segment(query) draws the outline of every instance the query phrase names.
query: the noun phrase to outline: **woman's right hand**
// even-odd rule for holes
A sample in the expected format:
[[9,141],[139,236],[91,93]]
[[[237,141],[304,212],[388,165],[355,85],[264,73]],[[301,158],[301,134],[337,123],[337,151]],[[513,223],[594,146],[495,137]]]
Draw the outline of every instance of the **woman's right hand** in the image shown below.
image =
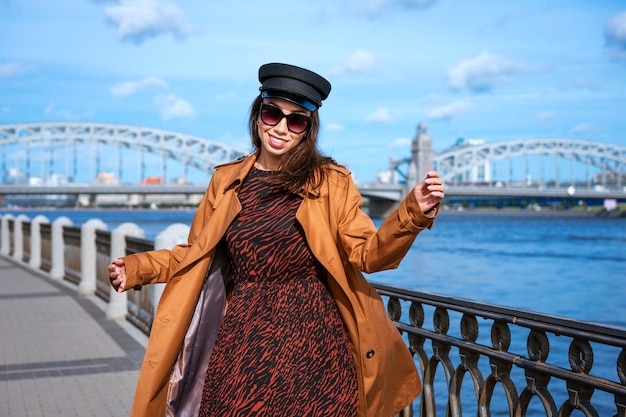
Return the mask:
[[117,258],[113,259],[112,263],[108,265],[109,276],[111,284],[115,290],[119,293],[125,291],[126,287],[126,274],[124,260]]

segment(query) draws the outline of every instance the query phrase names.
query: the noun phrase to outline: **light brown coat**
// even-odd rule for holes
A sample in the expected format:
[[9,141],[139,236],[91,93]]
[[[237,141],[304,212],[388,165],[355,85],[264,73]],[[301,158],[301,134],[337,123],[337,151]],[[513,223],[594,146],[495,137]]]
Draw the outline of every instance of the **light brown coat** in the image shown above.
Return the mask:
[[[361,209],[362,199],[348,170],[338,166],[330,169],[326,180],[319,189],[302,190],[303,199],[296,216],[305,231],[307,242],[315,256],[327,270],[329,286],[348,333],[356,366],[359,392],[359,417],[382,417],[394,415],[414,400],[421,392],[421,385],[413,359],[406,345],[387,315],[382,298],[367,282],[360,271],[368,273],[397,267],[420,231],[432,227],[433,219],[422,213],[412,191],[377,230],[371,219]],[[169,379],[194,312],[203,282],[215,253],[216,246],[241,208],[236,193],[256,159],[253,155],[217,168],[192,223],[187,243],[168,250],[153,251],[125,257],[127,289],[153,283],[167,283],[155,314],[149,342],[140,374],[132,412],[133,416],[144,417],[164,416]]]

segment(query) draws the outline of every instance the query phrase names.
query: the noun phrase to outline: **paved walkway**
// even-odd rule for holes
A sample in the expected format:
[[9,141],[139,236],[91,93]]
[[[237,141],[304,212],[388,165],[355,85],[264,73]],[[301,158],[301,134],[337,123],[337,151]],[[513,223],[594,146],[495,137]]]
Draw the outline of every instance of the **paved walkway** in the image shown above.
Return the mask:
[[140,366],[144,354],[147,338],[127,322],[107,320],[104,313],[105,304],[97,296],[79,296],[76,286],[70,283],[53,281],[44,275],[12,260],[0,256],[0,416],[9,417],[129,416]]

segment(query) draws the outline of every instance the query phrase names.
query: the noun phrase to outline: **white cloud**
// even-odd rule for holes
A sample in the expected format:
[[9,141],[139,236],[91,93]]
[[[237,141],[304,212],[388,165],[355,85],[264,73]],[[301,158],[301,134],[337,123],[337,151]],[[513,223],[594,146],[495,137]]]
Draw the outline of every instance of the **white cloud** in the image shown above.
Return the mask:
[[157,77],[147,77],[137,81],[129,81],[120,83],[110,88],[110,91],[113,96],[120,98],[124,98],[134,94],[141,90],[149,88],[164,88],[168,87],[168,83],[165,81]]
[[187,37],[191,31],[191,25],[185,15],[175,4],[165,0],[121,0],[118,4],[106,6],[104,10],[106,16],[110,23],[117,27],[117,32],[120,39],[140,43],[149,38],[155,37],[165,33],[170,33],[179,40]]
[[346,66],[346,70],[351,73],[354,73],[358,74],[370,72],[374,67],[376,63],[376,59],[375,55],[363,49],[359,49],[351,53]]
[[409,11],[426,9],[434,4],[437,0],[343,0],[339,1],[333,0],[325,0],[327,1],[318,2],[321,6],[319,10],[319,15],[325,18],[330,17],[335,17],[345,19],[346,16],[353,15],[370,18],[378,18],[384,15],[394,13],[401,13]]
[[56,118],[56,119],[60,119],[64,121],[77,121],[81,118],[75,114],[71,111],[66,109],[59,109],[54,102],[50,102],[44,109],[44,115]]
[[545,112],[540,112],[535,115],[535,119],[543,123],[547,123],[554,122],[557,118],[557,113],[552,111],[543,111]]
[[489,91],[496,85],[510,80],[520,73],[528,72],[529,68],[525,65],[508,58],[487,53],[483,53],[475,57],[462,61],[448,71],[448,85],[451,89],[458,90],[462,90],[466,89],[476,92],[484,92]]
[[0,79],[7,78],[20,75],[25,74],[34,70],[32,66],[16,62],[3,63],[5,64],[0,63]]
[[337,67],[331,72],[336,73],[365,74],[371,72],[376,65],[377,59],[375,55],[363,49],[357,49],[350,54],[347,59],[345,64],[341,67]]
[[165,121],[177,118],[193,118],[195,115],[195,110],[190,102],[178,97],[174,94],[170,94],[166,95],[162,94],[155,97],[155,104],[160,108],[162,120],[167,120]]
[[390,113],[389,115],[389,110],[386,108],[380,107],[378,108],[377,108],[375,112],[371,114],[366,117],[365,122],[369,123],[388,122],[391,120]]
[[329,123],[325,125],[325,131],[328,132],[338,132],[345,131],[345,126],[342,125],[337,123]]
[[598,84],[583,77],[575,77],[569,82],[572,87],[586,90],[591,91],[598,91],[602,89]]
[[580,135],[594,133],[599,131],[599,130],[598,126],[594,123],[581,123],[572,128],[571,133],[575,135]]
[[362,8],[368,15],[379,15],[393,8],[412,9],[421,9],[426,8],[433,4],[435,0],[365,0],[367,1],[359,0]]
[[456,118],[466,113],[469,108],[471,107],[470,103],[463,101],[454,101],[454,102],[441,106],[432,109],[427,112],[427,117],[433,120],[451,120]]
[[626,12],[622,12],[609,20],[606,25],[605,32],[605,39],[607,46],[611,49],[613,57],[620,59],[626,59]]
[[49,103],[44,110],[44,115],[49,115],[53,113],[54,112],[55,104],[56,103]]

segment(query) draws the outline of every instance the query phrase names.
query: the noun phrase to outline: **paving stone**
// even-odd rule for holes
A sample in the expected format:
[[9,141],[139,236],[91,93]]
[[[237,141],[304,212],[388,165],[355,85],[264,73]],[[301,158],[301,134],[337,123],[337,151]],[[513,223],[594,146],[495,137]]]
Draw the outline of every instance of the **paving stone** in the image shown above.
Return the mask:
[[100,417],[129,415],[141,363],[148,338],[126,321],[106,320],[103,301],[94,296],[80,296],[75,284],[53,281],[45,275],[11,259],[0,257],[0,416],[6,417],[95,416]]

